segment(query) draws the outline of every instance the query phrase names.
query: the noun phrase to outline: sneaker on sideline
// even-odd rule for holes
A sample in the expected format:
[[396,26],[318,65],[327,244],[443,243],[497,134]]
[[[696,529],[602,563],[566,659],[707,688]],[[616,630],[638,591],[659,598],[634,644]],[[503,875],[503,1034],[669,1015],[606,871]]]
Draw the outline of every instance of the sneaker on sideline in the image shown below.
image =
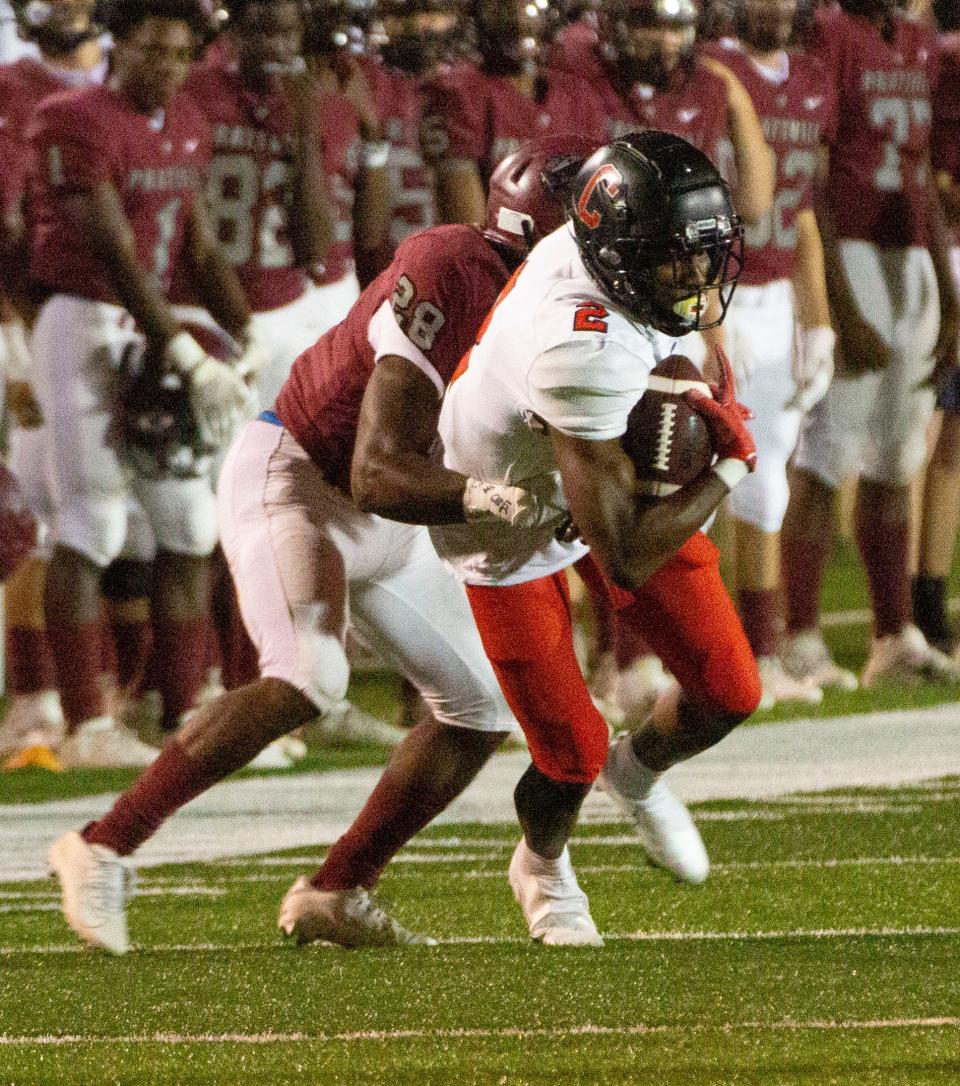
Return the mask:
[[890,634],[872,641],[870,653],[862,675],[861,681],[864,688],[870,688],[882,683],[916,684],[923,681],[942,682],[960,682],[960,665],[949,656],[930,645],[917,626],[908,625],[895,634]]
[[819,629],[784,636],[780,656],[786,673],[793,678],[802,681],[806,680],[816,687],[853,691],[859,688],[859,678],[851,671],[836,665]]
[[159,754],[159,750],[140,741],[134,733],[118,724],[110,717],[104,716],[84,722],[75,733],[65,738],[58,751],[59,758],[66,769],[85,768],[141,768],[150,765]]
[[774,656],[757,657],[758,672],[761,681],[762,693],[758,709],[765,710],[785,702],[797,702],[813,705],[821,704],[823,697],[823,690],[808,679],[797,679],[787,674],[780,659]]
[[14,754],[32,746],[58,747],[65,733],[65,723],[58,694],[54,691],[43,691],[29,695],[20,695],[13,697],[9,709],[0,726],[0,757]]

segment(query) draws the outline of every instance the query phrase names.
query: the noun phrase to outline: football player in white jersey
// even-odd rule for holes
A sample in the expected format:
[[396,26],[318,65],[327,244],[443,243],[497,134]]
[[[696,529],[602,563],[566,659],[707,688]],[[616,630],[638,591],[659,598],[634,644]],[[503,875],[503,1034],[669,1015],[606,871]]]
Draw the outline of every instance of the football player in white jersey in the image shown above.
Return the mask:
[[[654,503],[637,496],[635,470],[619,439],[658,359],[676,350],[675,338],[708,325],[707,312],[725,313],[740,266],[742,232],[723,179],[707,157],[679,137],[651,131],[625,136],[590,156],[575,180],[568,208],[569,224],[545,238],[501,295],[485,329],[447,391],[439,424],[445,466],[468,477],[529,488],[547,500],[566,505],[582,538],[566,543],[549,528],[518,529],[490,521],[431,528],[434,545],[466,588],[482,640],[509,704],[525,732],[534,762],[517,785],[515,800],[524,835],[510,863],[510,881],[534,939],[553,945],[598,945],[602,942],[572,868],[566,845],[584,797],[596,778],[633,822],[651,859],[685,882],[702,882],[709,870],[707,855],[691,816],[660,780],[664,770],[714,744],[756,709],[761,691],[755,661],[719,573],[716,550],[698,529],[754,464],[755,452],[725,359],[714,399],[688,396],[707,421],[718,460],[686,487]],[[681,682],[655,705],[652,716],[608,748],[607,725],[590,698],[575,657],[564,568],[589,552],[613,607],[639,629]]]

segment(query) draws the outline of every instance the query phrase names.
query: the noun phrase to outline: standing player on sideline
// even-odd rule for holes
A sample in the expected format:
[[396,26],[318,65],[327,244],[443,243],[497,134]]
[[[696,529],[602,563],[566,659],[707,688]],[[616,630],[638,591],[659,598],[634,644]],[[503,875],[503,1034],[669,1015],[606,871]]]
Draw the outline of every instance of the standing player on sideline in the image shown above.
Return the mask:
[[[652,859],[689,881],[703,881],[709,868],[705,849],[689,814],[659,778],[668,767],[713,745],[756,708],[761,691],[752,654],[719,573],[716,550],[697,529],[750,469],[756,453],[733,394],[728,364],[716,401],[698,398],[719,461],[683,489],[654,503],[637,497],[635,471],[619,440],[657,360],[657,345],[673,354],[676,337],[698,329],[712,309],[721,320],[739,269],[740,231],[726,185],[708,158],[683,140],[657,131],[629,135],[591,155],[576,177],[567,207],[571,223],[542,241],[504,293],[445,396],[439,427],[446,466],[457,472],[554,493],[554,501],[566,503],[583,541],[560,543],[548,526],[519,531],[491,521],[431,528],[436,549],[465,584],[485,649],[529,744],[533,762],[518,784],[514,798],[524,835],[510,863],[510,882],[534,938],[551,944],[596,945],[602,943],[572,869],[566,845],[584,797],[602,770],[601,784],[633,820]],[[574,654],[565,568],[584,556],[588,548],[623,619],[639,627],[682,684],[661,698],[647,723],[620,738],[608,752],[607,726],[590,697]]]
[[780,530],[788,503],[787,463],[797,443],[802,416],[825,394],[832,378],[834,334],[831,327],[821,242],[811,201],[822,141],[832,125],[834,105],[822,64],[815,55],[788,48],[795,35],[797,0],[740,0],[737,10],[738,41],[728,40],[712,52],[740,81],[751,97],[776,166],[776,185],[772,210],[745,233],[745,267],[724,326],[741,402],[754,414],[749,426],[757,445],[757,470],[732,491],[728,505],[736,532],[735,562],[739,612],[756,657],[764,689],[763,707],[790,700],[818,703],[823,697],[819,686],[789,677],[779,659]]
[[29,743],[54,747],[63,738],[64,722],[56,687],[53,662],[45,630],[42,605],[48,527],[53,514],[45,471],[47,434],[32,386],[32,372],[27,331],[17,310],[31,310],[32,302],[23,296],[25,284],[24,193],[29,166],[28,123],[38,103],[51,95],[104,81],[108,64],[100,39],[103,30],[93,22],[94,0],[53,0],[43,11],[27,9],[25,4],[16,5],[21,29],[36,47],[36,53],[0,68],[0,143],[4,191],[6,288],[9,301],[0,319],[0,335],[8,350],[7,393],[11,420],[9,464],[34,512],[44,524],[39,549],[6,586],[5,606],[6,686],[11,703],[0,730],[0,754],[9,754]]
[[487,227],[441,227],[404,241],[391,265],[364,293],[347,318],[298,360],[273,412],[248,425],[226,459],[219,490],[222,535],[246,620],[260,652],[262,678],[202,708],[103,819],[54,843],[50,861],[61,877],[68,923],[87,941],[119,953],[128,948],[125,908],[128,856],[157,830],[163,820],[282,735],[335,706],[346,690],[349,668],[343,647],[348,624],[392,666],[417,684],[434,714],[407,735],[358,818],[311,880],[298,879],[281,905],[281,927],[300,942],[324,939],[348,945],[391,945],[425,940],[404,930],[374,904],[368,893],[395,852],[460,793],[514,724],[483,651],[464,593],[442,566],[424,529],[364,512],[386,492],[397,497],[390,515],[422,521],[506,518],[517,531],[557,515],[520,488],[451,475],[429,458],[443,389],[501,289],[540,232],[561,222],[561,208],[543,191],[542,173],[559,156],[580,163],[590,144],[525,147],[493,179]]
[[248,340],[249,311],[235,276],[215,250],[197,197],[209,155],[209,128],[189,100],[177,93],[187,75],[196,42],[206,23],[200,8],[191,0],[132,0],[112,10],[111,30],[115,40],[110,84],[55,97],[40,106],[31,125],[31,276],[45,297],[34,332],[38,395],[50,433],[50,472],[56,510],[55,547],[45,586],[47,627],[69,732],[63,754],[73,765],[109,761],[109,747],[133,743],[107,714],[98,678],[102,636],[98,619],[98,592],[102,573],[122,548],[127,528],[127,493],[132,491],[144,509],[158,545],[154,621],[155,649],[165,673],[184,687],[184,702],[202,678],[206,631],[207,558],[216,542],[215,503],[207,479],[128,479],[113,438],[115,368],[126,348],[141,343],[189,382],[193,410],[207,439],[223,441],[249,404],[249,393],[237,371],[209,357],[191,336],[179,330],[163,294],[172,268],[183,255],[212,314],[240,343]]
[[[954,639],[947,608],[947,583],[953,562],[960,519],[960,372],[954,371],[938,389],[938,407],[943,411],[940,431],[925,475],[922,516],[918,544],[918,566],[913,585],[913,613],[915,622],[933,646],[944,652],[955,651]],[[950,0],[934,0],[933,12],[941,32],[941,67],[933,98],[933,124],[931,138],[931,157],[934,176],[952,234],[951,255],[955,281],[960,291],[960,7]]]
[[[482,217],[487,185],[495,166],[523,142],[543,134],[583,133],[588,124],[576,96],[577,86],[571,78],[544,70],[548,30],[547,8],[520,0],[473,0],[468,6],[480,61],[454,64],[428,88],[425,127],[425,149],[436,171],[437,211],[440,222],[473,222]],[[587,132],[592,137],[602,138],[601,133]]]
[[838,372],[826,397],[808,416],[801,434],[782,540],[788,626],[783,656],[788,671],[821,685],[838,675],[819,630],[819,600],[824,569],[831,550],[834,492],[851,475],[858,476],[855,522],[856,541],[867,576],[874,617],[874,636],[861,681],[868,688],[879,681],[915,681],[922,676],[960,682],[960,667],[929,644],[912,620],[909,569],[910,485],[926,459],[926,430],[934,410],[933,380],[957,364],[958,304],[949,261],[949,244],[941,202],[930,172],[931,86],[936,77],[938,51],[934,31],[897,9],[892,0],[843,0],[839,6],[819,9],[816,20],[818,49],[828,68],[840,108],[829,148],[829,175],[817,213],[838,340]]

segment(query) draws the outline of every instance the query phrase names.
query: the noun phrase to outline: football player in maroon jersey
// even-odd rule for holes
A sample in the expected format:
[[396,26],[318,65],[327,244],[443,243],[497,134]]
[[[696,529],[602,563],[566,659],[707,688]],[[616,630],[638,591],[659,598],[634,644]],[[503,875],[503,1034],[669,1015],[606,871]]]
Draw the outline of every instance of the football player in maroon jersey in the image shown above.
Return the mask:
[[26,136],[30,116],[43,98],[104,80],[108,65],[100,38],[103,30],[93,21],[94,0],[55,0],[39,9],[20,2],[14,5],[20,31],[36,48],[37,53],[0,68],[0,174],[3,190],[4,229],[3,284],[0,288],[0,353],[5,354],[7,402],[13,424],[10,434],[9,464],[41,524],[37,552],[5,586],[7,691],[13,700],[0,728],[0,753],[9,753],[26,745],[55,746],[63,736],[63,717],[55,684],[52,658],[44,627],[42,600],[52,506],[45,470],[47,434],[31,383],[32,373],[26,325],[33,316],[34,306],[24,293],[27,257],[24,248],[24,192],[30,156]]
[[834,492],[848,476],[858,477],[854,535],[869,582],[875,634],[861,679],[863,685],[928,677],[960,682],[960,667],[929,643],[912,621],[909,571],[910,485],[925,461],[926,431],[934,410],[934,382],[957,363],[958,303],[949,262],[949,243],[941,202],[930,170],[931,88],[937,76],[938,50],[934,31],[896,8],[890,0],[844,0],[839,6],[821,8],[816,15],[817,47],[827,65],[841,109],[829,141],[829,171],[818,213],[838,342],[838,372],[825,399],[806,418],[798,448],[790,505],[783,532],[788,639],[783,658],[793,673],[819,679],[836,672],[819,632],[819,594],[832,536]]
[[[543,68],[549,24],[544,8],[519,0],[473,0],[468,9],[479,54],[478,62],[460,61],[450,66],[427,90],[425,148],[436,170],[438,218],[444,222],[473,222],[482,217],[487,183],[496,165],[523,141],[544,133],[584,133],[590,120],[582,116],[573,78]],[[601,133],[587,132],[601,140]]]
[[240,343],[250,340],[250,313],[235,274],[216,251],[198,197],[209,154],[209,128],[189,99],[179,94],[206,18],[194,0],[138,0],[110,9],[115,44],[109,83],[43,101],[30,123],[30,275],[43,302],[34,329],[37,392],[55,451],[48,465],[55,502],[55,544],[45,591],[47,627],[69,734],[61,753],[67,764],[144,763],[151,755],[108,716],[97,677],[101,650],[97,597],[103,571],[120,552],[127,532],[127,495],[132,492],[146,513],[159,550],[155,570],[154,640],[166,679],[188,706],[203,676],[207,559],[216,539],[215,506],[207,479],[128,477],[114,435],[114,370],[127,348],[143,343],[151,356],[187,380],[198,430],[209,443],[223,443],[251,400],[240,372],[212,358],[177,323],[164,294],[173,266],[183,257],[209,310]]
[[834,334],[831,327],[820,238],[811,199],[824,136],[832,124],[834,103],[820,58],[792,47],[796,30],[797,0],[739,0],[737,12],[738,39],[727,39],[711,51],[738,78],[751,97],[776,165],[776,185],[772,210],[745,234],[745,267],[724,325],[741,401],[754,412],[750,427],[758,447],[758,469],[732,492],[728,505],[736,532],[735,563],[739,610],[757,659],[764,690],[763,707],[792,699],[818,704],[823,694],[817,685],[792,678],[784,670],[778,651],[779,571],[779,533],[788,504],[787,463],[797,443],[802,415],[824,396],[832,378]]
[[[938,393],[938,406],[943,413],[940,431],[926,472],[918,548],[918,566],[913,585],[913,619],[932,645],[945,652],[953,651],[953,633],[947,610],[947,579],[952,566],[960,517],[960,379],[956,373],[947,376]],[[934,174],[953,236],[952,261],[954,276],[960,290],[960,9],[948,0],[937,0],[932,9],[941,33],[941,68],[934,93],[931,156]]]
[[[539,235],[560,225],[563,211],[542,186],[546,166],[570,173],[592,146],[578,141],[535,145],[517,152],[494,177],[485,227],[446,225],[403,241],[391,266],[365,290],[347,318],[298,359],[275,407],[248,424],[226,459],[219,487],[221,534],[248,626],[260,653],[261,678],[199,710],[148,770],[102,820],[55,843],[50,858],[63,883],[66,918],[84,940],[122,954],[128,947],[125,903],[128,857],[175,810],[248,761],[274,739],[327,712],[344,696],[350,671],[344,648],[347,626],[421,691],[433,714],[406,737],[358,818],[312,879],[298,878],[281,905],[280,926],[300,942],[323,939],[348,945],[388,945],[429,941],[403,929],[368,896],[389,858],[463,789],[515,724],[483,651],[463,590],[444,569],[420,523],[497,517],[519,527],[552,521],[557,511],[523,488],[454,476],[430,457],[444,389],[501,289]],[[373,504],[381,507],[391,494],[396,522],[363,512]]]

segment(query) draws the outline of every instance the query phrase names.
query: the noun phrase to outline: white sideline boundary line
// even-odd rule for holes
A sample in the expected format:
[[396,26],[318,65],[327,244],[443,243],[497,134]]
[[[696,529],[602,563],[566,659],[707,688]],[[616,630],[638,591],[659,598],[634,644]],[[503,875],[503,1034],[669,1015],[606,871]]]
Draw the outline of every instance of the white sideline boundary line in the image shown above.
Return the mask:
[[782,1020],[767,1023],[752,1021],[685,1025],[677,1024],[610,1026],[591,1024],[562,1028],[531,1027],[419,1029],[375,1030],[333,1033],[271,1032],[248,1034],[231,1032],[194,1034],[167,1032],[111,1036],[57,1035],[14,1036],[0,1034],[0,1046],[21,1047],[54,1047],[78,1045],[113,1046],[151,1043],[167,1046],[239,1044],[253,1046],[305,1043],[428,1040],[558,1039],[593,1036],[617,1037],[725,1033],[733,1031],[766,1032],[825,1032],[927,1029],[955,1029],[960,1027],[960,1018],[951,1016],[896,1019]]
[[[796,929],[749,931],[671,931],[602,933],[605,940],[612,942],[657,943],[710,942],[743,942],[789,940],[822,940],[860,938],[916,938],[960,936],[960,927],[910,926],[904,927]],[[197,943],[193,944],[159,944],[136,947],[134,951],[143,954],[189,953],[291,952],[292,948],[280,943],[251,943],[235,944]],[[91,954],[90,947],[77,943],[27,946],[0,946],[0,957]],[[532,940],[523,936],[455,936],[438,939],[438,945],[454,947],[460,946],[529,944]],[[314,950],[331,950],[335,953],[345,953],[342,948],[317,944]],[[418,948],[415,952],[430,953],[430,948]]]

